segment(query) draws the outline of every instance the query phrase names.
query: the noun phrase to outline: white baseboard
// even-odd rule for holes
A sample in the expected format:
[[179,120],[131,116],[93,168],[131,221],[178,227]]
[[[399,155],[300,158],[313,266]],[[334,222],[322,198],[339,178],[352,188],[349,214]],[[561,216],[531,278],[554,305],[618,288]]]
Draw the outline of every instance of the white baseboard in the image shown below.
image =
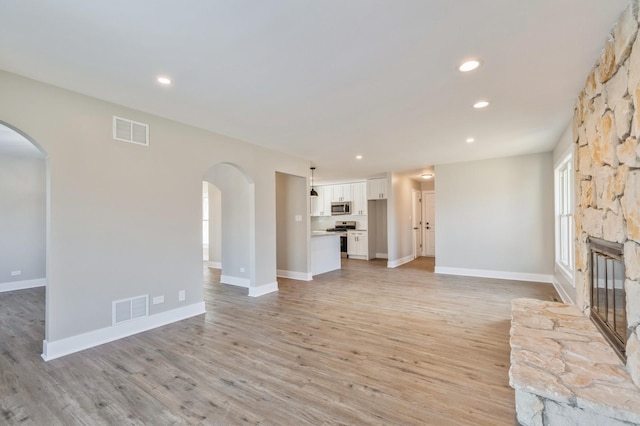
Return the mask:
[[410,262],[414,260],[414,255],[409,255],[411,256],[406,256],[402,258],[396,260],[390,261],[387,262],[387,268],[395,268],[404,264]]
[[218,269],[222,269],[222,267],[221,262],[217,262],[211,261],[209,262],[208,263],[208,267],[211,268]]
[[553,283],[553,275],[526,273],[489,270],[469,269],[465,268],[449,267],[435,266],[435,273],[438,274],[466,276],[489,278],[534,282]]
[[69,354],[77,352],[100,345],[155,328],[205,313],[205,301],[197,303],[127,322],[55,341],[51,342],[44,340],[42,357],[46,362]]
[[257,297],[278,291],[278,285],[277,281],[272,283],[263,285],[255,287],[249,287],[249,292],[248,296],[253,297]]
[[563,303],[570,304],[575,304],[571,297],[569,295],[565,290],[563,287],[555,277],[552,277],[552,283],[554,287],[559,295]]
[[388,259],[388,254],[386,253],[376,253],[375,256],[376,258],[383,259]]
[[40,279],[36,279],[19,281],[0,283],[0,292],[6,292],[10,291],[26,289],[38,287],[43,287],[47,285],[47,278],[42,278]]
[[247,288],[250,286],[250,280],[247,278],[237,277],[225,275],[221,275],[220,280],[221,283]]
[[312,279],[312,273],[298,272],[294,271],[282,270],[277,269],[277,277],[287,278],[297,280],[307,281],[311,281]]

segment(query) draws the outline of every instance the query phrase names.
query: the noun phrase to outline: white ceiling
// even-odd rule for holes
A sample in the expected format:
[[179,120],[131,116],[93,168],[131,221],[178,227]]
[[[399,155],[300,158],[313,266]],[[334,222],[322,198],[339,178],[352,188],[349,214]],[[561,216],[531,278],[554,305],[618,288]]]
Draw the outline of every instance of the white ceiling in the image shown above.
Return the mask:
[[[609,33],[628,0],[456,0],[196,0],[181,2],[173,0],[114,0],[102,2],[80,0],[40,1],[4,1],[0,15],[0,68],[52,84],[300,156],[315,164],[317,182],[371,177],[387,171],[419,171],[436,164],[548,151],[569,123],[574,102]],[[465,75],[456,70],[461,60],[479,56],[484,65],[476,71]],[[159,73],[173,77],[172,87],[160,87],[154,80]],[[493,103],[486,110],[474,110],[470,105],[484,97]],[[473,145],[464,143],[469,135],[477,139]],[[356,153],[365,157],[355,161]]]

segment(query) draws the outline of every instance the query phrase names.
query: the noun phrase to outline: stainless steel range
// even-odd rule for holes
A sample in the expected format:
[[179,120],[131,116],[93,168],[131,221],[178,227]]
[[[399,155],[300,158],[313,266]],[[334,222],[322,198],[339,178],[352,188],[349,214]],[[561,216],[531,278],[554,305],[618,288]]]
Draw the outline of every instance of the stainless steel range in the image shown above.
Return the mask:
[[340,235],[340,241],[341,255],[344,257],[348,257],[347,252],[347,230],[355,230],[357,225],[356,221],[336,221],[334,228],[325,229],[328,232],[334,232]]

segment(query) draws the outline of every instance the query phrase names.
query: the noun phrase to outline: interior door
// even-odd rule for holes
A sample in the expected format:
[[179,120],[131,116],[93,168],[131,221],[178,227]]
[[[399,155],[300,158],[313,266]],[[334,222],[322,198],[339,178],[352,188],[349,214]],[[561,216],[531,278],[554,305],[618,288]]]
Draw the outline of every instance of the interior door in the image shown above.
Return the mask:
[[413,209],[412,220],[414,247],[413,253],[414,255],[414,259],[418,257],[423,255],[422,232],[421,233],[422,223],[422,195],[420,191],[413,190],[412,205]]
[[433,191],[423,191],[423,217],[424,255],[433,257],[435,254],[435,195]]

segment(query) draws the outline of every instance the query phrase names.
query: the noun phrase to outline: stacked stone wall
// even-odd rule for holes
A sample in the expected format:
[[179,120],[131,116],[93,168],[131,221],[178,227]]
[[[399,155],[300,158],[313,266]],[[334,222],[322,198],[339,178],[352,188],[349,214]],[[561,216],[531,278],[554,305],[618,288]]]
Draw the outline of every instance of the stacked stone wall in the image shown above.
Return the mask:
[[640,342],[638,338],[640,322],[640,148],[637,141],[640,136],[640,38],[638,34],[638,4],[636,0],[623,12],[606,43],[599,60],[588,76],[583,90],[579,95],[574,115],[573,128],[576,197],[574,214],[576,234],[576,274],[577,306],[586,313],[589,307],[589,255],[586,241],[589,236],[623,244],[626,274],[625,285],[627,300],[628,341],[627,346],[627,368],[636,386],[640,386]]

